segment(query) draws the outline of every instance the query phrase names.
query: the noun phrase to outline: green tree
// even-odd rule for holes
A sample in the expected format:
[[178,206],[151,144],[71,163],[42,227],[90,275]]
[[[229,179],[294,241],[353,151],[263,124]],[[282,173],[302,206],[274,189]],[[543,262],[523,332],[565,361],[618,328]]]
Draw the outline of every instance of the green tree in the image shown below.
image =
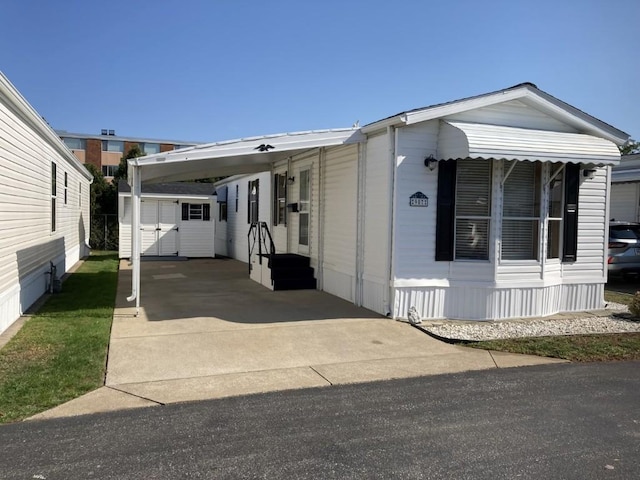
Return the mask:
[[636,154],[640,153],[640,142],[630,139],[621,147],[619,147],[620,151],[622,155],[627,155]]
[[113,180],[116,189],[117,191],[117,185],[120,179],[127,180],[128,174],[128,166],[127,161],[130,159],[140,157],[146,155],[140,148],[139,145],[135,145],[122,157],[117,170],[114,175]]

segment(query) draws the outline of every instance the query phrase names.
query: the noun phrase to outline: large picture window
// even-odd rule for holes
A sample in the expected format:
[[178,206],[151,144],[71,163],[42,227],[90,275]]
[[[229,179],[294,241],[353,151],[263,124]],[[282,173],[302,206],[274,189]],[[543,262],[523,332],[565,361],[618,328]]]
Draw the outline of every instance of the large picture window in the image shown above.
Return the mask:
[[503,211],[501,245],[501,259],[506,260],[539,260],[539,230],[541,186],[541,166],[540,162],[516,161],[505,162],[505,176],[503,182]]
[[491,210],[491,189],[492,177],[491,172],[492,166],[490,161],[484,160],[469,159],[458,161],[457,170],[455,205],[455,259],[488,260],[489,256],[488,245]]

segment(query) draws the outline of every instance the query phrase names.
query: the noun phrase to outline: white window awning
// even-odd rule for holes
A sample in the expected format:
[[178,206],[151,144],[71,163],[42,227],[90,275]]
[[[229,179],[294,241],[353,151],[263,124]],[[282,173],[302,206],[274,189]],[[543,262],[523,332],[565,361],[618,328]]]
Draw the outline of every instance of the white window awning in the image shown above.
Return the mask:
[[152,183],[209,178],[257,172],[268,170],[273,163],[316,148],[356,143],[364,140],[364,135],[356,128],[278,134],[200,145],[183,149],[151,155],[129,160],[129,166],[139,166],[140,179],[142,183]]
[[437,157],[443,160],[469,158],[520,160],[570,163],[581,163],[593,165],[618,165],[620,158],[620,153],[614,142],[590,135],[551,131],[452,121],[442,121],[439,135]]

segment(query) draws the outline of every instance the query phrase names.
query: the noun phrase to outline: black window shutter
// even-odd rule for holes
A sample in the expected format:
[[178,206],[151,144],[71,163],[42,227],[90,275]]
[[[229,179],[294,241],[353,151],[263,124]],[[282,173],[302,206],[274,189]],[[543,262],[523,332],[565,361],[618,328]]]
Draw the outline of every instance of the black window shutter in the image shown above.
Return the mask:
[[203,221],[210,221],[210,204],[206,203],[207,204],[203,204]]
[[188,221],[189,219],[189,204],[187,203],[182,203],[182,220],[184,221]]
[[577,260],[578,235],[578,202],[580,175],[580,164],[568,163],[565,168],[565,185],[563,227],[563,251],[562,262],[573,262]]
[[452,261],[454,258],[454,238],[455,204],[456,168],[457,164],[455,160],[448,160],[446,161],[440,161],[438,167],[438,187],[437,192],[436,225],[435,261]]

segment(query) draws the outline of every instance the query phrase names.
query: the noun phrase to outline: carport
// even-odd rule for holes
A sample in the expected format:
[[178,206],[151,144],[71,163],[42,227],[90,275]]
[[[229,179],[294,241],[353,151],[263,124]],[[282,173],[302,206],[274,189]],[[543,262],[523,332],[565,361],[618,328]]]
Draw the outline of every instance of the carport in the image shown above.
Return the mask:
[[141,196],[142,184],[189,180],[265,171],[270,169],[273,163],[316,148],[358,143],[364,140],[363,134],[357,128],[348,128],[269,135],[201,145],[174,151],[130,159],[128,177],[131,185],[132,199],[132,285],[131,294],[126,300],[136,303],[136,311],[139,315],[141,293],[140,276],[141,237],[140,229],[141,221]]

